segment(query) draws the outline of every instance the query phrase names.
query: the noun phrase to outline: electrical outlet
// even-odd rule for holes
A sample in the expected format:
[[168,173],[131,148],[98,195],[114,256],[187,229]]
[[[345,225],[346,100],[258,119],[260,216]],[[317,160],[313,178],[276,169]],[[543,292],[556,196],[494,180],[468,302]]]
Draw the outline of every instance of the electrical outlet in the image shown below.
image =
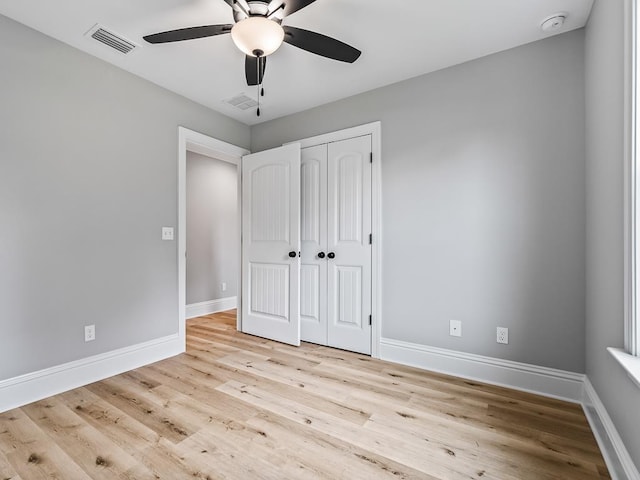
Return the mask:
[[96,336],[95,335],[95,325],[88,325],[84,327],[85,331],[85,342],[87,342],[95,340]]
[[497,335],[496,339],[497,343],[504,344],[508,344],[508,328],[502,327],[497,327]]
[[462,326],[461,321],[457,320],[450,320],[450,336],[462,337]]
[[227,284],[226,282],[222,282],[221,285],[221,291],[224,292],[227,290]]

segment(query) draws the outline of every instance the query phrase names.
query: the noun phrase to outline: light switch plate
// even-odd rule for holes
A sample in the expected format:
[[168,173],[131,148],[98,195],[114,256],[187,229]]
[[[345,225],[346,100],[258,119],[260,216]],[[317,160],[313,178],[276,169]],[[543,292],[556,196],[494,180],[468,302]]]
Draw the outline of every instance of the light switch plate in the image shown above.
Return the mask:
[[174,228],[172,227],[162,227],[162,240],[168,240],[166,241],[173,240],[174,238]]
[[450,336],[462,337],[462,328],[461,321],[457,320],[450,320]]

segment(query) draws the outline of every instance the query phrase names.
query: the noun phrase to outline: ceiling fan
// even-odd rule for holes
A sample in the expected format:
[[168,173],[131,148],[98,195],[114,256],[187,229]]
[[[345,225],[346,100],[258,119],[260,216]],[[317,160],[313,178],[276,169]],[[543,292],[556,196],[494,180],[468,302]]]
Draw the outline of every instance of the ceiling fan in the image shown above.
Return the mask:
[[245,55],[245,74],[247,85],[261,85],[266,67],[266,57],[276,51],[283,42],[318,55],[343,62],[352,63],[360,57],[361,51],[347,44],[335,39],[312,31],[281,24],[286,17],[315,2],[317,0],[224,0],[233,10],[234,24],[209,25],[184,28],[148,35],[143,37],[147,42],[155,44],[182,41],[230,33],[235,44]]

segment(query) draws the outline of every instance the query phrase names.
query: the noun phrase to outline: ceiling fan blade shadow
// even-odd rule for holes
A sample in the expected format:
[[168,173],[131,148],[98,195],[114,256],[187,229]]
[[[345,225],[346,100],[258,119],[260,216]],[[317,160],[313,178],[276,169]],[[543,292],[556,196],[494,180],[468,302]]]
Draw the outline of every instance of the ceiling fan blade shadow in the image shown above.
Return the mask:
[[247,55],[245,57],[245,73],[246,81],[248,86],[253,86],[260,85],[263,79],[266,66],[266,57],[255,57]]
[[232,24],[221,24],[219,25],[210,25],[185,28],[162,32],[145,36],[142,38],[149,43],[156,44],[174,42],[201,38],[230,33],[233,26]]
[[344,62],[351,63],[355,62],[361,54],[361,51],[347,44],[333,38],[314,32],[290,26],[283,26],[285,33],[284,42],[288,43],[294,46],[318,55],[328,58]]
[[284,0],[284,16],[288,16],[298,11],[315,2],[317,0]]

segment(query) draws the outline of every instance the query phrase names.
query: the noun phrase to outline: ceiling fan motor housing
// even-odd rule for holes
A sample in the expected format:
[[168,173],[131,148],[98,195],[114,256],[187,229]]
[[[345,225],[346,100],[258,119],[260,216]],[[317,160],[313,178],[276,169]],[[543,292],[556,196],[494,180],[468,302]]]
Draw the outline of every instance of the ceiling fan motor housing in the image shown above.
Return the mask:
[[[270,20],[272,20],[279,24],[282,23],[284,16],[283,9],[279,7],[284,5],[282,2],[278,2],[277,11],[270,10],[271,1],[266,1],[255,0],[251,1],[246,1],[249,7],[248,12],[250,16],[254,16],[265,17],[270,16]],[[242,8],[234,7],[233,12],[234,19],[236,23],[246,18],[248,18]],[[273,15],[269,14],[273,13]]]

